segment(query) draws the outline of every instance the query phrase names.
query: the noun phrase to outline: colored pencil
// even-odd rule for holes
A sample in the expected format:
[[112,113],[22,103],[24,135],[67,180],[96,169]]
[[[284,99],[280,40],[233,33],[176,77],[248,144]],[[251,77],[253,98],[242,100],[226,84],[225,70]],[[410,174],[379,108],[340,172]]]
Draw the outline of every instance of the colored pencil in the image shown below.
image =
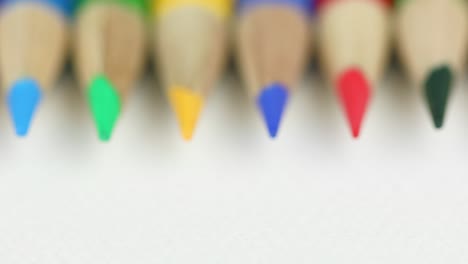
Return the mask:
[[137,79],[141,73],[145,60],[145,48],[147,40],[146,36],[145,17],[147,11],[146,0],[82,0],[77,10],[74,35],[75,39],[75,59],[76,67],[81,86],[88,99],[90,108],[96,125],[99,137],[103,141],[110,140],[114,127],[119,116],[123,105],[135,85]]
[[0,70],[2,86],[17,136],[26,136],[35,113],[44,93],[52,89],[62,67],[67,50],[68,40],[68,18],[72,11],[72,0],[32,0],[26,1],[12,0],[1,2],[0,23]]
[[436,128],[442,128],[449,98],[456,75],[461,73],[466,60],[468,25],[468,10],[466,1],[454,0],[411,0],[411,1],[398,1],[396,17],[396,28],[398,48],[401,59],[405,65],[413,82],[420,88],[428,105],[433,122]]
[[356,138],[360,135],[361,125],[371,97],[378,83],[385,65],[388,52],[390,37],[390,19],[389,8],[391,0],[320,0],[317,6],[319,16],[320,46],[320,57],[331,84],[335,88],[349,123],[353,137]]
[[207,97],[218,79],[224,64],[227,50],[228,21],[231,11],[231,0],[154,0],[154,16],[156,48],[156,57],[167,95],[178,120],[182,136],[186,140],[191,140],[200,114]]
[[273,138],[277,136],[283,113],[290,95],[294,91],[309,56],[309,44],[310,34],[309,19],[312,6],[310,0],[240,0],[238,6],[238,15],[236,33],[238,58],[249,96],[255,100],[266,124],[269,134]]

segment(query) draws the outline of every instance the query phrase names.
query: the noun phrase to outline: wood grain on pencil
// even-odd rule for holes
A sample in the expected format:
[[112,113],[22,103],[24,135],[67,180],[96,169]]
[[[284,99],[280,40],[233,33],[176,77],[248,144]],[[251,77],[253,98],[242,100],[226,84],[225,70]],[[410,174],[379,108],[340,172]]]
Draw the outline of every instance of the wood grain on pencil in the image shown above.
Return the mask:
[[321,1],[322,5],[319,9],[320,53],[321,61],[332,86],[336,87],[336,92],[342,104],[354,138],[359,136],[362,122],[366,113],[370,98],[378,84],[385,66],[388,53],[390,37],[390,19],[387,1],[375,0],[345,0],[341,1]]
[[68,39],[68,28],[66,18],[60,11],[49,6],[45,2],[42,4],[26,1],[19,3],[12,3],[2,7],[0,15],[0,67],[2,87],[7,96],[7,102],[15,127],[17,135],[24,136],[28,133],[30,124],[43,93],[53,88],[55,82],[62,68],[67,49]]
[[208,1],[204,0],[181,2],[180,5],[167,7],[167,3],[157,1],[156,10],[164,10],[164,12],[156,11],[154,20],[155,28],[156,51],[155,53],[163,82],[172,107],[177,116],[183,138],[187,140],[191,139],[197,122],[205,101],[219,78],[224,65],[227,50],[228,30],[227,15],[221,13],[219,6],[229,6],[231,1],[223,0]]
[[75,54],[76,66],[82,89],[87,94],[97,127],[99,135],[102,140],[108,140],[119,115],[121,107],[133,89],[142,69],[145,59],[146,32],[144,18],[139,12],[121,4],[104,2],[106,3],[91,3],[86,6],[78,13],[75,31]]
[[[303,72],[305,63],[309,58],[309,44],[310,35],[307,12],[287,1],[277,4],[270,1],[259,3],[251,7],[242,8],[238,16],[236,33],[238,59],[248,92],[251,98],[255,99],[264,119],[269,133],[271,137],[276,137],[282,116],[290,94],[294,91]],[[248,5],[249,0],[243,2]]]
[[443,126],[446,109],[456,75],[462,73],[466,60],[468,33],[468,10],[466,1],[450,0],[413,0],[411,1],[401,1],[396,14],[396,32],[399,51],[400,56],[407,69],[414,84],[421,88],[428,105],[435,127],[439,128]]

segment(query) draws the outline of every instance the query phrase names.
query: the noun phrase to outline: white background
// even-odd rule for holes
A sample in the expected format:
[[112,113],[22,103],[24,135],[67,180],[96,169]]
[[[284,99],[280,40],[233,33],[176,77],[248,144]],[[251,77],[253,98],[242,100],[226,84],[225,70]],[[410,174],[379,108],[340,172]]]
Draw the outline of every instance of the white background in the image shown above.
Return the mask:
[[359,142],[352,140],[336,100],[316,71],[309,71],[290,103],[278,140],[271,141],[252,102],[247,99],[240,83],[233,74],[227,75],[212,95],[201,119],[193,142],[185,143],[180,138],[174,117],[160,89],[151,77],[146,77],[128,103],[110,144],[99,143],[85,104],[73,80],[64,77],[56,89],[47,95],[27,139],[16,139],[5,108],[0,111],[0,264],[150,264],[184,264],[189,263],[212,264],[338,264],[342,263],[371,264],[434,263],[467,264],[468,257],[468,79],[462,80],[453,94],[445,129],[439,132],[434,130],[419,93],[409,85],[401,72],[390,71],[376,93]]

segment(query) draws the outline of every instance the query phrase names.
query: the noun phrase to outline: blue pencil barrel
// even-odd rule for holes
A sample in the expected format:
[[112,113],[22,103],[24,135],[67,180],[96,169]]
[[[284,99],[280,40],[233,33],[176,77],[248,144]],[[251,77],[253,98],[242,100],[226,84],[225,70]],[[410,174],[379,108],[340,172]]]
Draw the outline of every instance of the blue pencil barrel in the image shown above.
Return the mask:
[[64,15],[66,17],[70,17],[72,16],[75,5],[76,0],[0,0],[0,10],[4,8],[5,6],[15,4],[26,2],[36,3],[40,3],[46,5],[47,5],[53,8]]
[[244,12],[243,11],[259,5],[289,5],[297,8],[307,14],[309,14],[313,13],[314,5],[315,0],[238,0],[237,4],[237,8],[240,12]]

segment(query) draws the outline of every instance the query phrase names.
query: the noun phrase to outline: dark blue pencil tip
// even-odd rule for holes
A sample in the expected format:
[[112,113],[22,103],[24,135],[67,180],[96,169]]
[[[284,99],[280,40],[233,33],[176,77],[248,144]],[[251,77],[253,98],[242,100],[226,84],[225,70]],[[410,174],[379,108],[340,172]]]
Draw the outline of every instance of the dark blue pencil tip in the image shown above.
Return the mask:
[[282,116],[288,99],[288,91],[286,87],[278,83],[273,84],[268,86],[263,89],[257,98],[257,104],[262,114],[267,126],[269,134],[273,139],[277,135]]
[[13,123],[14,123],[15,129],[17,135],[22,137],[27,135],[30,125],[32,118],[33,117],[37,107],[40,102],[42,97],[42,93],[37,82],[35,80],[28,78],[23,78],[14,83],[9,92],[7,96],[7,103]]

